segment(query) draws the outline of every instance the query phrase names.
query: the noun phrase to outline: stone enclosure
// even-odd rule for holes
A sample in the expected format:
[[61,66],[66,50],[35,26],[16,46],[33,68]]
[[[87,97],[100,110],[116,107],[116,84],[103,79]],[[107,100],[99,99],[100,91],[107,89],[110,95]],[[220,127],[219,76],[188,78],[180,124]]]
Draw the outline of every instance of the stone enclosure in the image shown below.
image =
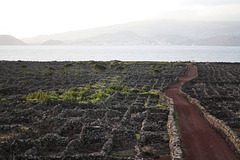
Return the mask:
[[[163,98],[159,97],[158,91],[165,89],[168,85],[179,77],[184,75],[186,68],[185,64],[179,63],[145,62],[121,62],[117,61],[103,62],[95,62],[93,61],[85,62],[9,62],[1,61],[0,94],[0,159],[66,159],[144,159],[153,159],[164,156],[172,156],[170,153],[173,146],[169,146],[169,129],[167,125],[169,120],[169,113],[173,114],[173,110],[162,102]],[[60,95],[67,91],[72,87],[85,87],[90,88],[95,85],[100,85],[104,89],[111,85],[121,85],[132,92],[125,93],[116,90],[105,99],[96,103],[89,102],[81,103],[65,101],[60,98],[44,102],[35,100],[30,102],[23,98],[30,93],[36,92],[40,89],[44,92],[53,92]],[[237,111],[230,102],[227,108],[228,112],[220,113],[216,112],[217,115],[234,113],[234,118],[229,125],[236,129],[240,129],[235,122],[238,122]],[[93,67],[97,63],[103,66],[101,69]],[[191,94],[189,88],[185,87],[186,91]],[[230,101],[232,97],[225,96]],[[231,75],[237,77],[237,73]],[[219,83],[220,87],[226,87],[224,86]],[[238,92],[235,88],[233,91]],[[158,71],[156,75],[156,68]]]
[[198,73],[198,77],[184,84],[182,90],[189,101],[197,106],[199,110],[203,115],[206,120],[224,135],[239,155],[240,151],[240,96],[240,64],[236,63],[198,63],[194,65],[196,65]]

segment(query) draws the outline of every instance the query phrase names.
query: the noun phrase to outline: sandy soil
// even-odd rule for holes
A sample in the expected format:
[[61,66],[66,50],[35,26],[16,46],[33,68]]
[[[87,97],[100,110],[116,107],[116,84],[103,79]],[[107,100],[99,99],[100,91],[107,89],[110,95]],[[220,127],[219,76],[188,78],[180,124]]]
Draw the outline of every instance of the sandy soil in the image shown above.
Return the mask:
[[179,90],[183,82],[188,81],[196,77],[196,69],[190,64],[188,64],[188,71],[185,77],[180,78],[178,83],[174,85],[166,91],[166,95],[173,98],[178,114],[178,122],[180,129],[184,150],[184,159],[187,160],[236,160],[238,159],[233,151],[222,136],[216,131],[212,128],[210,126],[200,115],[194,106],[191,104],[183,97],[179,94]]

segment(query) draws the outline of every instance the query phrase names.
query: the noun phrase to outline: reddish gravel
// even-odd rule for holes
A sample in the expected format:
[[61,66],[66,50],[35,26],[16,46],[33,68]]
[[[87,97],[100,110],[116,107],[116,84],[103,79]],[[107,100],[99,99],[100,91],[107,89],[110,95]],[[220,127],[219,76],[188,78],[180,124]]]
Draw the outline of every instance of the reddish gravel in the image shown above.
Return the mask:
[[222,136],[212,128],[210,126],[200,115],[194,106],[191,104],[183,97],[179,94],[179,90],[183,82],[188,81],[196,77],[196,69],[191,64],[187,64],[188,68],[188,71],[185,77],[180,78],[178,83],[174,85],[166,91],[166,95],[171,98],[173,98],[179,118],[178,117],[178,121],[182,138],[184,149],[184,156],[183,154],[185,160],[238,160],[234,152],[230,147]]

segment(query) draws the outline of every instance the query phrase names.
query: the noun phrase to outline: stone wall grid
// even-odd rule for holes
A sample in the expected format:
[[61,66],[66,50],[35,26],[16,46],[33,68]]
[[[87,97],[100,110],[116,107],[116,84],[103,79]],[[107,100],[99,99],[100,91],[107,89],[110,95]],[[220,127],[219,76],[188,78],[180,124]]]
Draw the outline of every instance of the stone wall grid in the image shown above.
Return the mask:
[[180,89],[180,94],[181,94],[191,103],[195,106],[196,106],[198,110],[199,110],[201,114],[210,124],[212,126],[217,130],[221,132],[225,137],[227,141],[229,141],[231,146],[234,148],[238,155],[240,155],[240,140],[236,133],[234,133],[234,131],[221,120],[218,119],[212,115],[208,112],[206,110],[203,106],[200,105],[199,101],[194,98],[192,98],[181,90]]

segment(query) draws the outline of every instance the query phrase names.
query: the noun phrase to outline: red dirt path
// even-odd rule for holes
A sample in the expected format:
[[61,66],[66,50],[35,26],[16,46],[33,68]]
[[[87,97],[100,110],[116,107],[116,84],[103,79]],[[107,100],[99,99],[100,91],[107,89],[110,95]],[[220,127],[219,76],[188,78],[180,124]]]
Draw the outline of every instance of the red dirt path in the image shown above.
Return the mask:
[[187,101],[184,97],[179,94],[179,90],[182,85],[182,83],[190,80],[196,78],[196,69],[191,64],[187,64],[188,70],[186,76],[179,79],[179,81],[169,89],[166,91],[166,95],[171,98],[173,98],[174,103],[178,114],[178,122],[180,129],[183,145],[184,155],[184,160],[238,160],[234,152],[230,147],[222,136],[216,131],[212,128],[210,126],[200,115],[194,106]]

